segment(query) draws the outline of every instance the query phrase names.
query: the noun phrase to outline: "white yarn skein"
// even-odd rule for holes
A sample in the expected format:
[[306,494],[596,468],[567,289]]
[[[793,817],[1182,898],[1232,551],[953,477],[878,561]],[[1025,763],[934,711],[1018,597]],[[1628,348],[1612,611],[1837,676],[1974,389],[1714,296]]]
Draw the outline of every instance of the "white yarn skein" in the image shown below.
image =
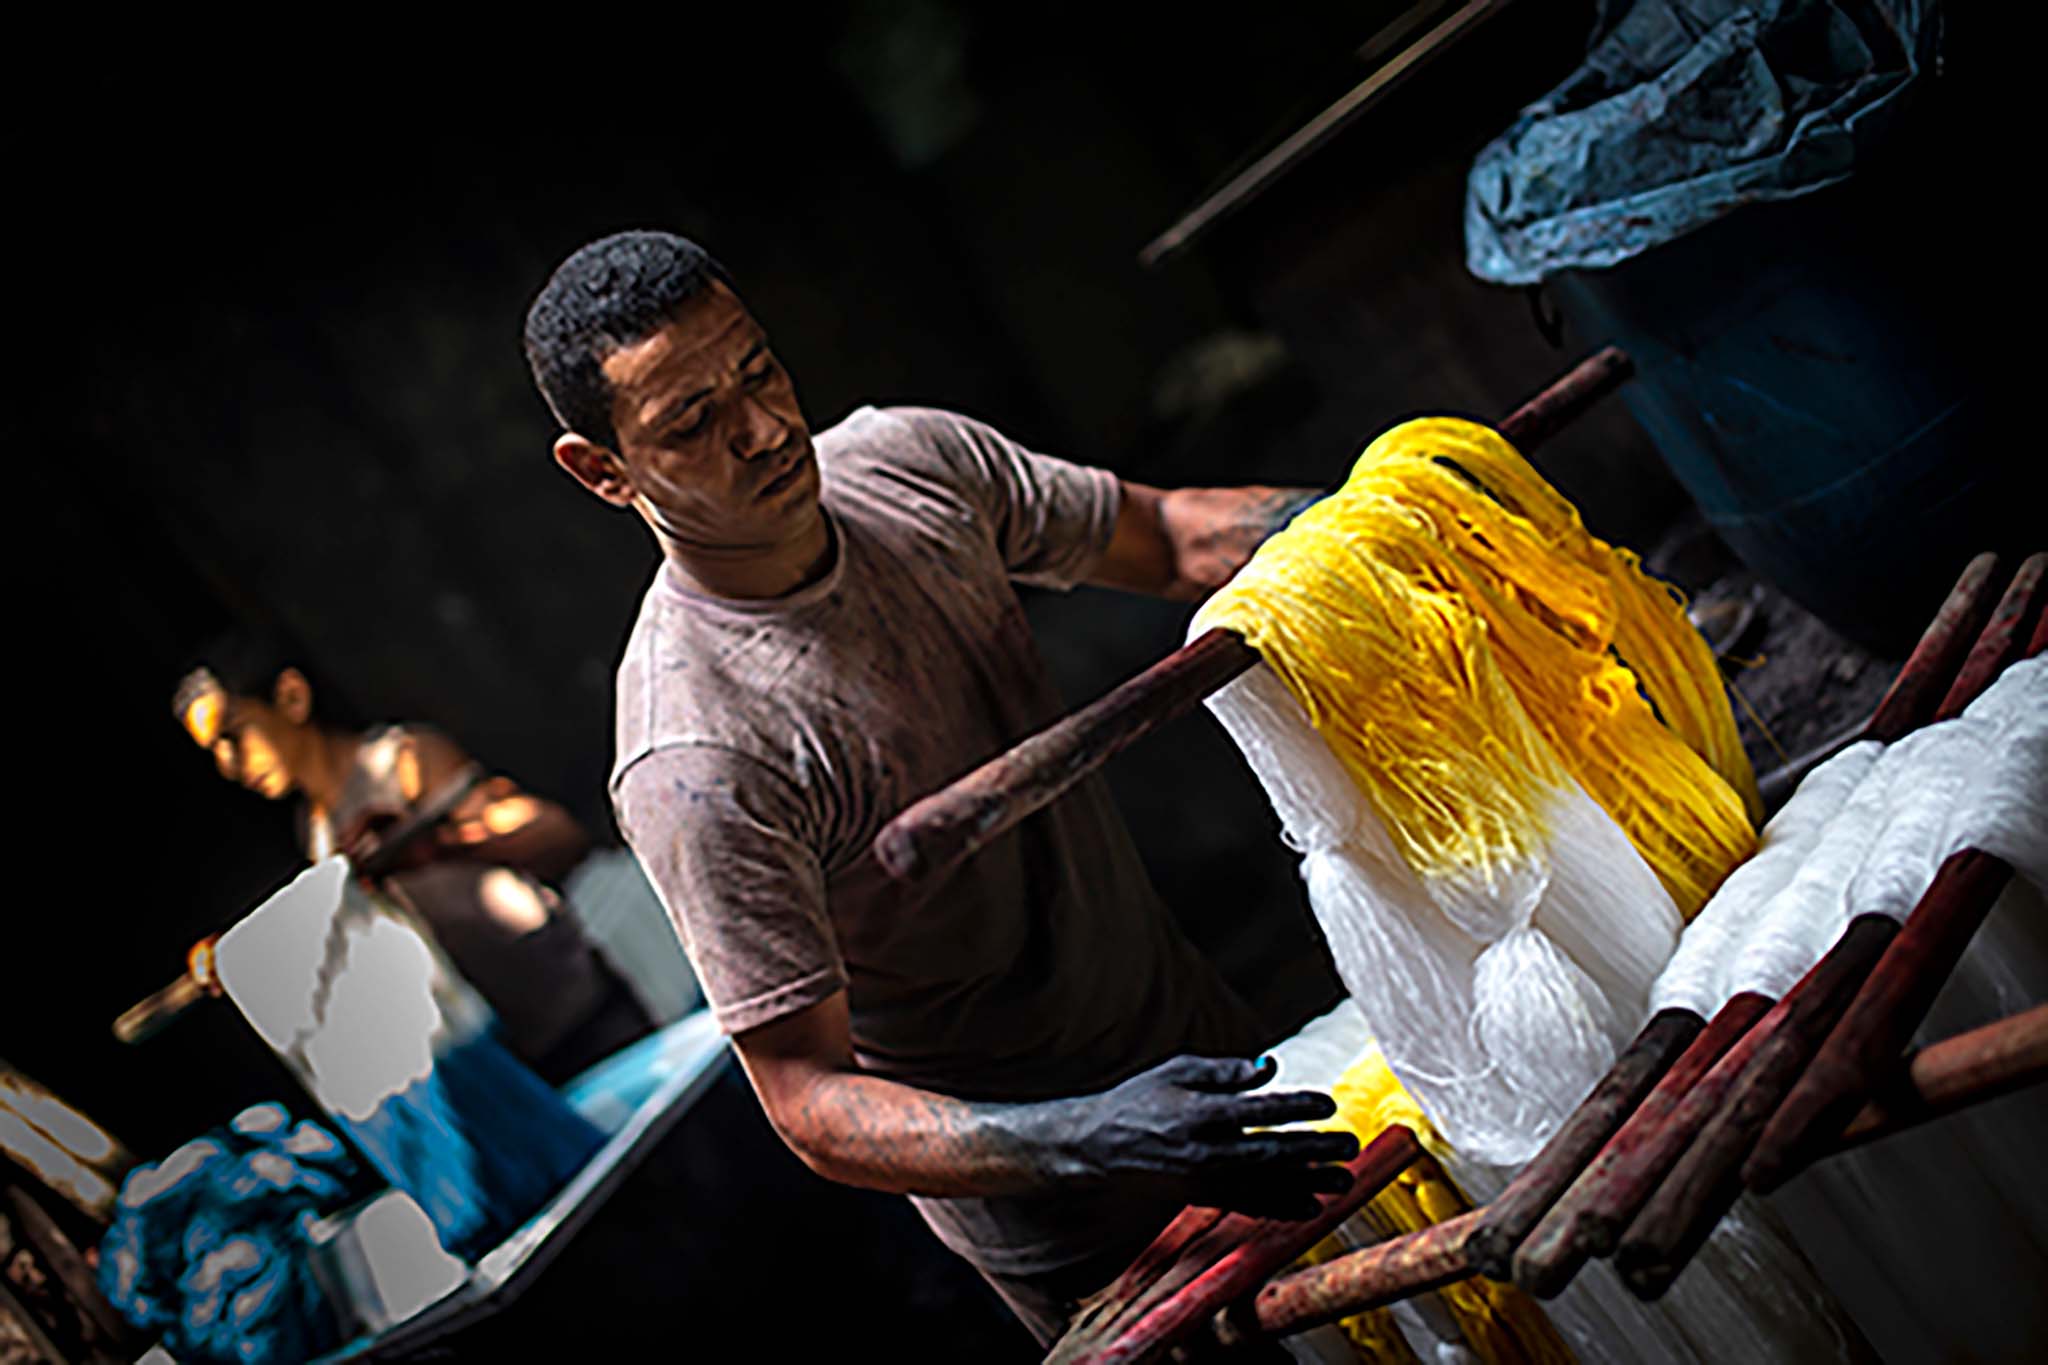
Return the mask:
[[1888,775],[1881,753],[1824,828],[1786,884],[1766,901],[1732,956],[1722,984],[1724,999],[1745,990],[1776,998],[1784,995],[1839,937],[1848,922],[1847,884],[1881,832],[1890,802]]
[[2038,887],[2048,889],[2048,657],[2014,663],[1962,716],[1917,730],[1888,747],[1868,740],[1849,747],[1810,774],[1763,834],[1758,853],[1735,870],[1688,929],[1652,992],[1651,1010],[1684,1007],[1709,1016],[1739,990],[1780,995],[1819,959],[1855,915],[1879,912],[1900,920],[1910,913],[1947,857],[1962,848],[1979,847],[2008,861]]
[[1239,746],[1273,802],[1288,844],[1302,852],[1310,901],[1343,978],[1394,1071],[1453,1146],[1475,1160],[1505,1165],[1528,1159],[1609,1066],[1648,997],[1649,984],[1678,937],[1679,916],[1656,877],[1615,824],[1575,782],[1551,794],[1543,815],[1551,835],[1537,858],[1489,884],[1477,876],[1426,886],[1399,855],[1382,823],[1277,676],[1262,664],[1211,697],[1208,704]]
[[1843,750],[1812,771],[1761,833],[1758,851],[1733,871],[1689,925],[1652,988],[1648,1013],[1677,1007],[1710,1019],[1739,988],[1732,975],[1733,959],[1747,941],[1767,905],[1793,877],[1853,790],[1865,779],[1884,747],[1875,741],[1862,741]]
[[1975,846],[2002,858],[2048,896],[2048,656],[2037,656],[2012,665],[1965,713],[1964,720],[1988,726],[1990,758],[1985,770],[1968,785],[1954,825],[1950,849]]

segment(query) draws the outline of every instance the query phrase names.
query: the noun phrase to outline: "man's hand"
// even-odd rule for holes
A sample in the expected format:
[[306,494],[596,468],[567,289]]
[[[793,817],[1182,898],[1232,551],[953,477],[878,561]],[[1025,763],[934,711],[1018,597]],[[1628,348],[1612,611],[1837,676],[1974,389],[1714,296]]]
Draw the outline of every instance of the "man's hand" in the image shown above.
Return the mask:
[[1123,499],[1110,543],[1090,578],[1091,583],[1185,601],[1199,600],[1229,580],[1267,537],[1284,526],[1293,516],[1321,495],[1314,489],[1261,487],[1163,489],[1127,482],[1122,485]]
[[1337,1111],[1329,1096],[1299,1090],[1251,1096],[1241,1092],[1272,1079],[1274,1063],[1178,1056],[1095,1096],[1013,1103],[956,1099],[863,1072],[853,1063],[844,990],[806,1009],[735,1036],[733,1042],[775,1129],[809,1168],[830,1180],[896,1193],[939,1196],[1019,1194],[1109,1180],[1135,1182],[1169,1190],[1187,1202],[1274,1218],[1312,1218],[1318,1210],[1315,1195],[1348,1189],[1351,1175],[1327,1164],[1356,1156],[1359,1140],[1348,1133],[1246,1133],[1245,1128],[1325,1119]]
[[1336,1111],[1328,1095],[1307,1091],[1243,1094],[1273,1078],[1276,1063],[1183,1056],[1167,1061],[1099,1095],[1042,1105],[1040,1139],[1065,1155],[1069,1169],[1086,1178],[1155,1180],[1178,1188],[1191,1203],[1265,1217],[1307,1219],[1319,1212],[1316,1193],[1340,1193],[1350,1185],[1349,1173],[1331,1164],[1355,1157],[1360,1145],[1353,1134],[1338,1132],[1249,1133],[1243,1130],[1327,1118]]

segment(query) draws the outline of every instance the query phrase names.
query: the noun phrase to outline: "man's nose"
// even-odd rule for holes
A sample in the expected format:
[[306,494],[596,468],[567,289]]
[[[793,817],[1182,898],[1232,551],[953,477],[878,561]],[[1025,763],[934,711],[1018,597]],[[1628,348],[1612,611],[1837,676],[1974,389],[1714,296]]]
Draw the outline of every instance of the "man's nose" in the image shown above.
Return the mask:
[[733,452],[742,459],[749,460],[783,449],[791,434],[790,424],[774,412],[758,396],[748,395],[742,399],[740,428],[734,433]]

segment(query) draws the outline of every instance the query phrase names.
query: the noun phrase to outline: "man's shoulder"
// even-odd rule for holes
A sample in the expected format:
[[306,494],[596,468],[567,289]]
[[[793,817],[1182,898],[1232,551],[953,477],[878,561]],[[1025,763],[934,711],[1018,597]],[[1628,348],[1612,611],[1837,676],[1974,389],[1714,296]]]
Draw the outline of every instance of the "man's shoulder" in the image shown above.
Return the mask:
[[943,408],[914,405],[889,405],[861,407],[814,439],[823,467],[841,472],[905,470],[939,472],[956,479],[973,473],[973,443],[1005,440],[997,430],[978,420]]
[[774,621],[727,620],[717,614],[686,609],[659,571],[645,596],[616,671],[614,788],[629,766],[656,748],[696,745],[771,762],[788,747],[780,733],[788,727],[788,688],[778,685],[791,656],[802,656],[802,634],[778,628]]

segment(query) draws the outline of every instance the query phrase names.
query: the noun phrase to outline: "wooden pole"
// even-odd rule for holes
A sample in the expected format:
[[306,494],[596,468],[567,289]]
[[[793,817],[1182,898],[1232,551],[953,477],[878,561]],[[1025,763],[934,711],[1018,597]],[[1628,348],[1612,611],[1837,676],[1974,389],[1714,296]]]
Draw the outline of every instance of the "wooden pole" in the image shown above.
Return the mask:
[[1637,1203],[1647,1196],[1647,1188],[1679,1155],[1657,1141],[1671,1117],[1702,1080],[1772,1004],[1768,997],[1748,991],[1728,1000],[1516,1251],[1512,1268],[1514,1283],[1540,1298],[1552,1298],[1568,1284],[1588,1258],[1609,1253]]
[[[1056,799],[1132,743],[1196,707],[1203,699],[1259,662],[1256,653],[1235,634],[1214,629],[1099,698],[903,810],[879,832],[872,847],[881,866],[897,881],[914,882],[936,877]],[[1626,354],[1611,346],[1586,359],[1500,422],[1498,431],[1522,452],[1533,449],[1622,383],[1634,370]]]
[[[1283,1336],[1407,1298],[1483,1271],[1470,1251],[1489,1210],[1482,1208],[1423,1230],[1392,1239],[1277,1278],[1248,1306],[1241,1301],[1217,1316],[1213,1329],[1219,1341],[1230,1346],[1253,1338]],[[1878,1094],[1829,1145],[1827,1157],[2048,1080],[2048,1003],[1936,1043],[1897,1064],[1878,1085]]]
[[1926,722],[1950,688],[1965,657],[1992,611],[1990,585],[1998,557],[1987,551],[1972,559],[1878,706],[1862,737],[1890,744]]
[[1707,1026],[1702,1018],[1688,1010],[1659,1011],[1591,1093],[1497,1198],[1471,1221],[1467,1249],[1474,1266],[1493,1279],[1512,1278],[1515,1252],[1553,1205]]
[[1771,1113],[1898,931],[1898,923],[1885,915],[1865,915],[1853,919],[1833,948],[1766,1014],[1687,1097],[1658,1136],[1661,1149],[1676,1155],[1665,1178],[1619,1192],[1629,1206],[1640,1208],[1615,1250],[1616,1265],[1625,1283],[1642,1299],[1659,1297],[1741,1192],[1737,1167]]
[[2048,1079],[2048,1002],[2021,1013],[1923,1048],[1906,1058],[1873,1087],[1873,1095],[1828,1147],[1827,1155],[1852,1149]]
[[1104,1365],[1153,1359],[1189,1331],[1299,1257],[1406,1169],[1423,1151],[1412,1130],[1396,1124],[1384,1130],[1346,1165],[1354,1180],[1346,1194],[1321,1198],[1324,1211],[1312,1220],[1243,1219],[1234,1239],[1216,1238],[1225,1223],[1220,1221],[1205,1235],[1189,1239],[1132,1304],[1105,1304],[1101,1300],[1058,1341],[1047,1358],[1048,1365]]
[[1258,1337],[1286,1335],[1329,1323],[1467,1278],[1474,1270],[1467,1251],[1470,1237],[1486,1210],[1481,1208],[1282,1277],[1266,1285],[1251,1302],[1241,1302],[1218,1317],[1214,1332],[1224,1344],[1235,1344]]
[[2022,563],[1935,712],[1935,721],[1955,718],[1993,683],[2024,648],[2029,654],[2041,652],[2038,641],[2029,645],[2029,630],[2037,625],[2042,610],[2044,589],[2048,589],[2048,553],[2036,553]]

